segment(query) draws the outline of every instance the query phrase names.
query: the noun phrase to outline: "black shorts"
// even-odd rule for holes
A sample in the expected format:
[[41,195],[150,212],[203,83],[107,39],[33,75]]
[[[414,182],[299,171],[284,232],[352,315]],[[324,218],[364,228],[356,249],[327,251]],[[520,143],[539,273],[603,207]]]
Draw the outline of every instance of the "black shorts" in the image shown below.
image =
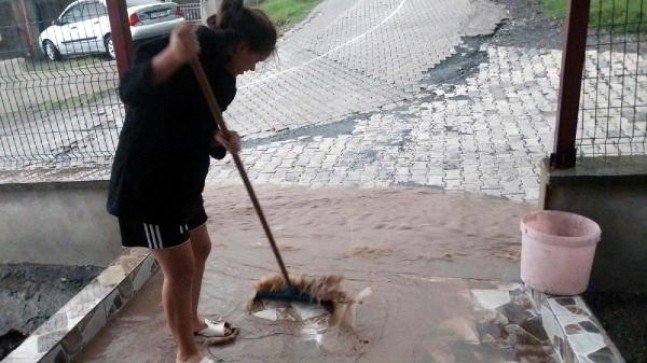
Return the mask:
[[177,224],[150,224],[123,218],[119,218],[119,223],[123,247],[143,247],[151,249],[161,249],[175,247],[180,245],[189,239],[189,231],[199,227],[206,223],[208,218],[202,205],[195,209],[183,223]]

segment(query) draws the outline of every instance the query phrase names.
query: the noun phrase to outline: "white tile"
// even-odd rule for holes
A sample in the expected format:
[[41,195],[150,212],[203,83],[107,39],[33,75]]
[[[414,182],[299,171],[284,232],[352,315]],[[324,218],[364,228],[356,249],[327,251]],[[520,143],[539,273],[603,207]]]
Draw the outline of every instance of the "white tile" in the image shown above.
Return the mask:
[[475,289],[471,291],[473,295],[476,299],[479,305],[483,308],[487,310],[492,310],[511,302],[511,298],[508,290],[486,289]]
[[606,347],[606,344],[603,336],[599,334],[589,333],[583,333],[585,334],[580,334],[568,336],[567,338],[573,350],[576,355],[587,355],[594,352]]

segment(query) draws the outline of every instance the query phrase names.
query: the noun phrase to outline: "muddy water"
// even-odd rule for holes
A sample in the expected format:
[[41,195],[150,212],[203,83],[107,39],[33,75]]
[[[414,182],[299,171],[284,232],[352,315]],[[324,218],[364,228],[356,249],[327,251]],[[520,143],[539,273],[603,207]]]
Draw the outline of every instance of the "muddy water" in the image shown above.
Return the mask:
[[[439,278],[446,277],[505,280],[517,280],[520,235],[517,221],[534,206],[496,199],[436,193],[428,189],[260,189],[259,194],[291,272],[317,275],[339,273],[346,277],[346,290],[356,293],[369,285],[375,292],[359,307],[356,330],[322,329],[319,335],[303,331],[302,323],[259,319],[247,313],[246,306],[253,292],[252,284],[265,274],[276,270],[275,263],[248,201],[240,187],[208,189],[205,198],[210,218],[209,227],[215,246],[207,267],[200,310],[207,316],[224,316],[241,329],[241,335],[234,345],[204,349],[218,362],[369,362],[518,361],[520,352],[509,342],[511,335],[498,328],[503,337],[492,337],[497,344],[481,345],[476,328],[484,313],[475,308],[470,291],[484,283],[472,280]],[[93,342],[79,358],[80,362],[174,362],[174,342],[164,325],[163,313],[159,305],[161,277],[157,276],[147,287]],[[550,362],[546,356],[531,361]]]

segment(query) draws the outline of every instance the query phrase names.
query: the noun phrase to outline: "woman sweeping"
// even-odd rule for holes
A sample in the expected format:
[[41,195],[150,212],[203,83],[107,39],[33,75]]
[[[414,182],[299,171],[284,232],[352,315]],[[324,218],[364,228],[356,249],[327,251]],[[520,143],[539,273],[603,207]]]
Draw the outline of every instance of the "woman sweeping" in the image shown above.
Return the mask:
[[214,26],[194,28],[188,24],[180,25],[169,37],[142,45],[137,51],[134,64],[120,84],[120,96],[128,108],[113,166],[108,201],[108,212],[118,217],[124,247],[149,247],[164,273],[162,300],[168,325],[177,344],[176,363],[207,362],[195,341],[196,336],[225,340],[234,338],[238,331],[225,322],[205,320],[198,313],[198,304],[206,260],[211,250],[211,241],[206,226],[207,217],[203,205],[202,193],[211,157],[222,160],[227,152],[239,153],[241,138],[234,132],[225,133],[218,130],[189,63],[195,56],[199,58],[221,109],[225,110],[234,98],[236,91],[236,76],[255,68],[256,64],[268,58],[275,50],[277,30],[262,11],[243,7],[242,0],[223,0]]

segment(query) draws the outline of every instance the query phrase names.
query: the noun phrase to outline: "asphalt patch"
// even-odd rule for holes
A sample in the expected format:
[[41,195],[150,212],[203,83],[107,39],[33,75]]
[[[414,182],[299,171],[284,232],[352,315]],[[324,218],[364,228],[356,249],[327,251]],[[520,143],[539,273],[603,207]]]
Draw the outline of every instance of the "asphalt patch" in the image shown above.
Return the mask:
[[562,49],[563,41],[564,37],[563,30],[564,21],[551,17],[545,10],[542,4],[542,0],[492,0],[496,3],[505,5],[509,13],[508,18],[497,31],[493,38],[493,42],[498,46],[508,46],[521,48],[538,49]]
[[464,83],[468,78],[478,72],[480,64],[488,61],[488,56],[487,52],[480,49],[482,44],[492,37],[488,36],[481,36],[467,37],[463,38],[463,43],[459,45],[455,48],[455,53],[437,65],[426,74],[421,83],[429,85],[448,84],[456,85]]
[[[427,72],[420,84],[427,85],[443,85],[446,92],[452,92],[455,85],[464,84],[468,78],[478,73],[480,64],[489,62],[487,51],[481,50],[483,45],[489,44],[499,47],[524,47],[536,49],[561,49],[563,42],[563,22],[552,18],[545,12],[540,0],[494,0],[495,2],[506,6],[509,14],[507,18],[502,21],[491,34],[488,34],[462,38],[462,43],[455,48],[454,54],[438,64]],[[444,95],[431,94],[422,101],[444,98]],[[461,95],[455,97],[451,100],[469,100],[469,96]]]
[[334,138],[341,135],[351,135],[358,121],[368,119],[370,114],[355,113],[346,117],[339,121],[333,123],[321,125],[298,127],[300,128],[282,130],[273,135],[265,137],[242,140],[242,144],[244,148],[251,148],[276,142],[297,140],[308,141],[312,141],[314,137],[319,136],[326,138]]

